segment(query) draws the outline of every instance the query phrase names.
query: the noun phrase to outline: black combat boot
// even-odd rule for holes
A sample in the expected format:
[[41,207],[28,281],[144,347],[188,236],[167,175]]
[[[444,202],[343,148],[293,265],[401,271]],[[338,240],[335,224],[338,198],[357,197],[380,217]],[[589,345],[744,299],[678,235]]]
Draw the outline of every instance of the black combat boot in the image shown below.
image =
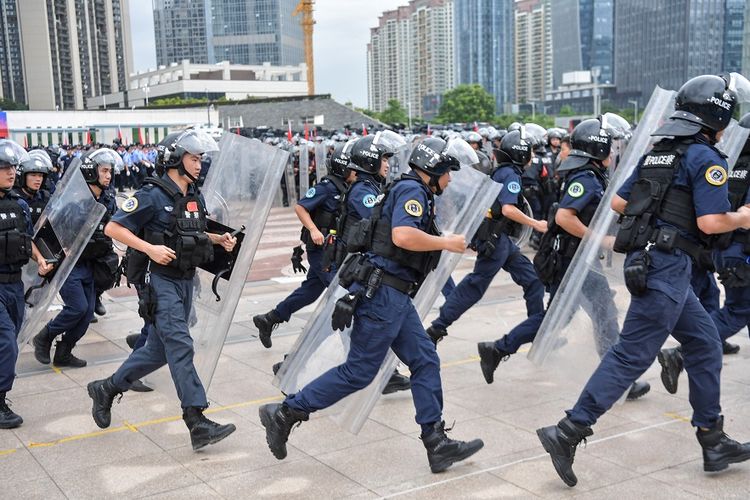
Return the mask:
[[544,448],[550,455],[554,466],[559,476],[568,486],[572,487],[577,484],[577,479],[572,469],[577,445],[593,434],[592,428],[576,424],[572,422],[566,417],[559,422],[556,426],[551,426],[537,429],[537,434]]
[[442,339],[448,335],[447,329],[437,326],[432,325],[426,329],[426,332],[434,342],[436,346]]
[[222,425],[210,420],[203,415],[203,409],[198,407],[189,407],[184,409],[183,414],[183,419],[190,432],[191,441],[193,450],[199,450],[207,445],[218,443],[236,430],[235,424],[230,424]]
[[131,349],[135,349],[134,348],[138,339],[140,335],[140,333],[136,334],[131,334],[126,336],[126,343]]
[[454,440],[447,437],[446,432],[452,429],[445,429],[445,423],[442,421],[433,424],[433,430],[429,435],[420,437],[426,449],[431,470],[434,473],[443,472],[456,462],[461,461],[471,456],[481,449],[485,445],[481,439],[477,439],[467,442]]
[[285,354],[283,360],[272,365],[272,369],[274,376],[276,376],[281,368],[283,364],[283,362],[287,359],[288,355],[289,354]]
[[63,340],[61,340],[56,342],[56,349],[53,361],[54,366],[59,367],[64,367],[81,368],[87,365],[86,361],[78,358],[72,354],[73,345],[71,345]]
[[730,464],[743,462],[750,459],[750,443],[740,443],[728,437],[723,431],[723,416],[720,416],[713,428],[706,431],[697,428],[696,435],[698,440],[703,450],[704,467],[704,471],[709,472],[721,471],[727,468]]
[[95,423],[101,428],[108,428],[111,422],[111,408],[115,397],[123,392],[115,386],[111,375],[109,378],[91,382],[87,385],[88,395],[93,399],[92,414]]
[[9,408],[6,398],[6,392],[0,392],[0,429],[10,429],[19,427],[23,423],[23,419]]
[[494,372],[501,361],[509,359],[510,353],[497,349],[494,342],[483,342],[478,344],[478,351],[480,358],[480,366],[485,380],[487,384],[492,384],[494,380]]
[[290,433],[295,424],[300,423],[309,419],[309,415],[302,411],[293,409],[282,403],[262,405],[259,409],[259,414],[261,422],[266,430],[266,437],[267,443],[274,456],[280,460],[284,459],[287,455],[286,443]]
[[46,324],[34,338],[32,342],[34,347],[34,355],[37,361],[43,364],[49,364],[51,360],[50,357],[50,353],[54,336],[51,335]]
[[647,382],[637,381],[632,384],[627,396],[627,400],[632,401],[638,399],[646,394],[650,391],[650,384]]
[[722,341],[722,347],[723,353],[724,355],[728,355],[737,354],[740,350],[740,346],[735,344],[730,343],[726,341]]
[[266,348],[271,348],[272,346],[271,336],[272,332],[279,324],[283,322],[274,309],[265,314],[253,316],[253,322],[259,331],[259,338],[262,344]]
[[661,373],[661,379],[665,388],[671,395],[677,393],[679,376],[683,368],[683,360],[682,355],[678,348],[667,348],[660,351],[657,357],[658,361],[662,368]]
[[136,380],[131,383],[131,386],[129,390],[135,392],[153,392],[152,388],[146,385],[140,380]]
[[389,394],[401,391],[409,390],[411,388],[410,379],[404,375],[401,374],[395,369],[387,384],[383,390],[381,394]]
[[101,297],[102,296],[96,296],[95,308],[94,310],[96,315],[101,316],[107,315],[106,314],[106,309],[102,302]]

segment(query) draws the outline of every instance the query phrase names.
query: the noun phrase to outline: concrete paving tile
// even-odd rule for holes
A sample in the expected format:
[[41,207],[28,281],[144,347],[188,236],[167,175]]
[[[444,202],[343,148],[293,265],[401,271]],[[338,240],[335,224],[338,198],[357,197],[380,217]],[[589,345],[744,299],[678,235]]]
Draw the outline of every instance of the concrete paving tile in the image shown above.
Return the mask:
[[368,420],[358,435],[354,435],[341,429],[333,419],[326,417],[320,418],[316,416],[303,424],[293,432],[291,439],[295,447],[308,455],[315,456],[340,450],[356,448],[367,443],[391,438],[399,435],[399,433],[372,420]]
[[182,487],[199,484],[200,480],[177,462],[172,459],[164,452],[155,454],[116,460],[107,464],[72,470],[61,471],[53,473],[54,480],[62,491],[70,498],[134,498],[162,492],[166,492]]
[[84,412],[86,407],[90,408],[91,400],[85,391],[80,387],[75,385],[72,387],[42,394],[31,394],[23,396],[18,396],[13,398],[15,406],[23,417],[25,421],[32,422],[45,419],[52,415],[74,411]]
[[[45,471],[34,458],[34,457],[29,451],[22,447],[14,448],[3,449],[4,453],[0,455],[0,484],[5,484],[11,482],[22,482],[48,477]],[[6,452],[11,449],[15,449],[15,452]]]
[[187,498],[223,498],[209,486],[203,483],[175,489],[170,491],[142,497],[152,500],[183,500]]
[[[657,481],[648,477],[639,477],[575,495],[576,499],[629,498],[637,498],[640,500],[660,500],[665,498],[676,499],[696,499],[696,496],[677,487],[675,483],[671,481],[668,483]],[[710,497],[717,498],[711,494]]]
[[273,466],[220,479],[207,481],[209,485],[221,495],[228,498],[236,498],[250,495],[254,498],[273,498],[282,497],[286,499],[341,498],[367,492],[366,488],[324,464],[312,458],[306,458],[289,463],[285,461]]
[[30,480],[22,480],[18,481],[14,479],[7,481],[2,481],[3,495],[3,499],[13,500],[17,499],[32,500],[48,500],[65,499],[67,498],[51,478],[46,475]]
[[23,425],[13,431],[26,446],[32,443],[46,443],[55,441],[76,435],[96,432],[100,430],[93,421],[90,412],[83,412],[79,410],[63,412],[38,417],[33,419],[26,420]]
[[522,390],[499,391],[497,386],[493,385],[481,384],[469,390],[458,390],[445,392],[444,399],[452,402],[474,412],[487,416],[493,415],[515,409],[527,408],[551,401],[559,399],[559,391],[539,383],[526,385]]
[[496,457],[507,456],[511,454],[525,450],[538,449],[539,443],[536,434],[498,421],[489,417],[482,417],[461,422],[455,426],[453,431],[449,433],[449,438],[467,441],[476,438],[482,439],[485,447],[475,455],[475,460],[486,460]]
[[[187,428],[181,418],[170,422],[163,422],[153,425],[145,425],[138,428],[139,432],[147,437],[163,450],[168,451],[185,446],[190,444],[190,436]],[[221,423],[226,423],[225,419],[212,416],[211,419]]]
[[[515,410],[506,411],[490,416],[494,419],[524,430],[534,433],[538,428],[555,424],[564,417],[564,412],[571,403],[561,399],[540,404],[532,407]],[[633,421],[607,412],[597,423],[596,428],[597,432],[610,428],[624,425]]]
[[[381,397],[370,415],[369,419],[402,433],[418,436],[421,428],[416,424],[414,407],[410,391],[396,393]],[[449,425],[454,421],[460,423],[464,421],[480,417],[480,413],[468,409],[462,404],[457,404],[445,394],[444,399],[443,417]]]
[[454,499],[458,498],[475,499],[522,498],[535,498],[535,495],[491,474],[482,473],[440,484],[444,475],[434,475],[436,487],[425,486],[412,492],[406,489],[404,494],[399,494],[399,498],[410,499]]
[[8,392],[8,398],[12,400],[25,396],[35,394],[40,394],[81,387],[72,379],[63,374],[59,374],[49,371],[50,372],[36,374],[33,376],[17,378],[14,382],[12,391]]
[[672,467],[653,472],[648,477],[676,486],[683,490],[704,498],[747,498],[750,484],[750,464],[746,463],[731,465],[727,470],[717,473],[704,473],[703,468],[703,462],[701,457],[694,460]]

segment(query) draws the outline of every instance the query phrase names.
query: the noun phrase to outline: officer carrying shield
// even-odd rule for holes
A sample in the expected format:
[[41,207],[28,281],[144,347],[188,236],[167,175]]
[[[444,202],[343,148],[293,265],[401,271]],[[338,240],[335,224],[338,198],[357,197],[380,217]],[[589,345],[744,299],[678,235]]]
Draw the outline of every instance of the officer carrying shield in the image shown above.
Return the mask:
[[31,214],[32,226],[36,225],[36,223],[50,198],[50,192],[45,188],[49,174],[52,172],[53,167],[52,162],[48,154],[43,150],[32,150],[29,154],[29,158],[19,166],[16,175],[16,185],[14,192],[26,202],[30,206]]
[[721,342],[715,325],[689,286],[693,265],[702,250],[713,246],[714,238],[708,236],[750,227],[750,209],[744,206],[732,213],[728,197],[726,160],[715,147],[732,116],[738,98],[731,81],[717,76],[703,75],[687,81],[677,93],[674,115],[652,135],[669,137],[660,141],[639,162],[634,172],[612,201],[612,208],[623,215],[614,246],[615,251],[627,253],[624,268],[625,281],[632,297],[618,342],[607,351],[574,406],[557,425],[538,429],[537,434],[561,479],[570,487],[578,483],[572,467],[577,445],[593,433],[591,427],[652,364],[665,340],[671,333],[682,345],[684,361],[690,384],[690,402],[693,409],[692,423],[703,452],[704,471],[719,471],[750,458],[750,443],[740,444],[724,434],[720,402]]
[[476,234],[471,245],[477,249],[477,258],[473,271],[464,278],[449,295],[440,310],[440,314],[426,331],[436,343],[448,334],[446,329],[466,311],[481,299],[497,273],[502,269],[506,270],[515,282],[523,287],[528,317],[544,311],[544,287],[537,277],[532,264],[510,238],[517,224],[528,225],[541,232],[547,231],[547,221],[531,219],[521,209],[523,200],[519,195],[521,191],[521,175],[523,167],[531,160],[531,146],[523,137],[521,129],[505,135],[496,154],[499,164],[490,177],[495,181],[503,184],[502,190]]
[[41,275],[47,274],[52,268],[41,255],[32,241],[32,226],[29,206],[16,194],[12,192],[16,174],[16,170],[23,161],[28,159],[28,155],[21,146],[11,140],[0,140],[0,238],[3,250],[0,254],[0,428],[9,429],[20,426],[24,420],[10,409],[6,400],[6,395],[12,388],[15,377],[15,367],[18,355],[17,337],[24,319],[24,289],[21,273],[22,267],[32,258],[36,261]]
[[[450,171],[458,169],[461,165],[443,139],[430,138],[416,146],[408,161],[413,170],[392,183],[374,208],[372,218],[362,221],[362,228],[370,227],[362,241],[373,239],[370,251],[366,255],[350,258],[342,266],[340,280],[351,292],[337,302],[333,317],[333,328],[342,328],[353,321],[351,344],[347,359],[343,364],[326,372],[295,394],[289,395],[283,403],[264,405],[259,410],[261,422],[265,428],[267,442],[275,458],[282,459],[287,455],[286,444],[290,431],[295,424],[308,420],[310,413],[330,406],[352,393],[368,386],[377,374],[389,348],[410,368],[417,423],[422,427],[422,440],[426,449],[432,472],[442,472],[455,462],[468,458],[483,446],[482,440],[463,442],[448,439],[442,417],[442,393],[438,357],[434,345],[424,330],[410,297],[425,277],[437,264],[442,249],[462,254],[467,246],[462,235],[440,236],[435,224],[434,196],[442,193],[450,181]],[[466,148],[471,147],[463,141],[459,142]]]
[[197,374],[193,361],[194,349],[188,326],[193,290],[193,279],[196,267],[211,260],[213,255],[213,245],[219,245],[230,253],[237,240],[229,234],[206,233],[206,208],[204,199],[194,187],[201,168],[201,155],[218,149],[215,141],[203,131],[187,130],[166,147],[164,154],[165,175],[147,179],[146,185],[125,202],[105,228],[105,234],[146,255],[148,298],[138,304],[142,314],[152,319],[153,325],[145,345],[134,351],[112,376],[88,384],[88,392],[93,401],[92,414],[97,426],[107,428],[111,421],[111,406],[116,396],[130,389],[133,382],[168,364],[183,410],[183,418],[189,430],[194,450],[219,442],[236,430],[234,424],[221,425],[207,419],[202,412],[208,405],[204,388]]

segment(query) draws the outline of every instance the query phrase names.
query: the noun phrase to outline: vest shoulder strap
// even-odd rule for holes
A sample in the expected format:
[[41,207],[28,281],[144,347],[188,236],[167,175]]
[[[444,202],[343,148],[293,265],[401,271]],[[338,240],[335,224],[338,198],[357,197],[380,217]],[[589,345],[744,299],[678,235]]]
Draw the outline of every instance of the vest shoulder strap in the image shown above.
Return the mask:
[[347,192],[347,187],[345,181],[337,176],[331,175],[327,175],[323,178],[330,181],[338,190],[339,194],[343,194]]
[[157,177],[149,177],[144,180],[144,184],[151,184],[156,186],[160,188],[176,201],[183,197],[183,194],[177,189],[162,179]]

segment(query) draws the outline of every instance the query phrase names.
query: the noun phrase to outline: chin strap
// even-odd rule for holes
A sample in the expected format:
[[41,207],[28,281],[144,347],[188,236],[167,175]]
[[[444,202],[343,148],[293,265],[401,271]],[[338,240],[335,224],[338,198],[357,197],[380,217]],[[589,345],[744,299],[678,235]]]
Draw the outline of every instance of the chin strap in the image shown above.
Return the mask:
[[186,171],[182,165],[181,163],[178,167],[177,166],[179,175],[184,176],[191,180],[196,186],[197,187],[198,180],[193,176]]
[[436,176],[430,175],[430,179],[428,185],[430,188],[434,188],[434,193],[436,196],[440,196],[443,192],[439,185],[439,176]]

